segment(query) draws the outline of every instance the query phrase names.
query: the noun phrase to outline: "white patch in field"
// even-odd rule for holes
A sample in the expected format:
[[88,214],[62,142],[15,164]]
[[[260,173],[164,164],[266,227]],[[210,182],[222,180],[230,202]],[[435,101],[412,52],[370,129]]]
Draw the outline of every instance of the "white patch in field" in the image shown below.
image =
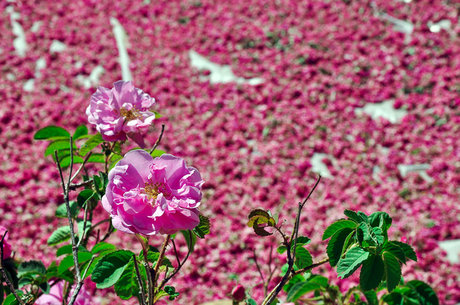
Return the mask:
[[41,72],[40,71],[45,68],[46,68],[46,59],[42,57],[41,57],[36,61],[35,70],[35,77],[38,78],[41,76]]
[[129,68],[130,61],[127,49],[128,44],[129,44],[127,35],[123,27],[117,19],[113,17],[111,17],[110,21],[116,41],[119,54],[119,60],[122,72],[122,79],[125,81],[129,81],[133,80],[131,72]]
[[436,23],[434,23],[430,21],[427,23],[427,27],[428,25],[430,31],[434,33],[438,33],[443,29],[447,31],[449,31],[451,28],[451,21],[447,19],[443,19]]
[[261,78],[255,78],[247,79],[236,76],[229,65],[219,65],[210,61],[196,52],[190,49],[189,56],[191,65],[199,70],[209,70],[211,74],[207,77],[202,77],[205,79],[209,79],[210,83],[214,84],[217,83],[226,83],[235,82],[241,84],[257,85],[262,83],[265,81]]
[[381,117],[385,118],[392,123],[396,123],[400,121],[407,113],[407,111],[403,109],[395,109],[393,105],[394,105],[394,100],[388,100],[381,103],[373,104],[366,104],[363,108],[359,108],[355,109],[355,113],[358,114],[365,113],[371,116],[375,120]]
[[386,20],[394,25],[393,26],[394,30],[405,34],[408,35],[412,34],[414,29],[414,25],[410,22],[398,19],[389,15],[385,13],[381,13],[380,16],[385,20]]
[[95,87],[99,84],[100,78],[105,71],[105,70],[102,66],[98,65],[92,71],[88,77],[84,77],[83,75],[77,75],[77,81],[78,81],[82,84],[84,88],[89,89],[87,88]]
[[441,241],[440,240],[439,245],[443,250],[447,252],[447,258],[451,263],[455,264],[460,262],[460,239],[456,239],[458,240],[451,240]]
[[372,176],[374,180],[380,183],[382,182],[382,181],[379,176],[378,174],[379,174],[381,170],[379,166],[374,166],[373,169]]
[[311,159],[312,169],[312,171],[319,174],[323,177],[328,178],[333,178],[326,164],[323,163],[323,158],[327,158],[331,161],[334,166],[336,162],[336,161],[333,157],[327,154],[321,153],[314,153]]
[[33,79],[29,79],[24,83],[23,88],[23,90],[27,92],[30,92],[34,90],[35,79],[31,78]]
[[66,50],[67,46],[62,42],[58,40],[53,40],[50,46],[50,50],[49,48],[50,53],[59,53],[65,50]]
[[35,21],[30,29],[30,31],[34,33],[38,31],[40,28],[42,24],[42,22],[40,21]]
[[12,32],[16,37],[13,41],[13,45],[17,54],[21,57],[25,56],[28,47],[27,44],[25,33],[21,25],[16,20],[20,19],[20,14],[14,11],[14,7],[9,6],[5,9],[10,15],[10,20],[12,28]]
[[435,180],[429,176],[426,172],[430,167],[430,164],[413,164],[407,165],[401,164],[397,166],[400,173],[403,178],[407,176],[409,173],[414,172],[418,173],[426,182],[431,183]]

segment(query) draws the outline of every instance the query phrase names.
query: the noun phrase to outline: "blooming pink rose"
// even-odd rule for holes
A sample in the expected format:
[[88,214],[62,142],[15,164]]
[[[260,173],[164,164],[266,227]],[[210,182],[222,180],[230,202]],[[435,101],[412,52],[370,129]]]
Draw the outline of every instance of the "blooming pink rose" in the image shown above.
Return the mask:
[[[36,300],[35,305],[63,305],[63,290],[64,282],[61,281],[51,287],[49,294],[43,294]],[[77,305],[91,305],[95,303],[91,301],[92,297],[85,289],[83,285],[78,295],[74,304]],[[73,292],[73,288],[69,295],[69,301]]]
[[139,146],[144,147],[143,135],[155,119],[155,114],[152,109],[155,103],[155,99],[151,97],[140,89],[134,87],[130,81],[116,81],[113,89],[109,89],[102,87],[98,87],[97,91],[91,96],[90,103],[86,110],[89,123],[96,125],[97,130],[100,132],[104,140],[111,141],[126,140],[126,135],[134,140]]
[[140,233],[145,235],[164,234],[171,234],[179,230],[193,229],[199,222],[199,213],[197,209],[201,199],[201,186],[204,182],[198,170],[192,167],[188,167],[183,159],[167,154],[154,159],[146,152],[142,150],[135,150],[127,153],[109,173],[109,182],[107,186],[106,193],[102,200],[103,207],[111,214],[113,226],[119,230],[129,233]]
[[[11,246],[8,241],[8,234],[10,233],[7,233],[4,239],[3,244],[3,259],[5,260],[11,257],[11,253],[12,251]],[[0,225],[0,240],[4,235],[7,230],[6,228]]]

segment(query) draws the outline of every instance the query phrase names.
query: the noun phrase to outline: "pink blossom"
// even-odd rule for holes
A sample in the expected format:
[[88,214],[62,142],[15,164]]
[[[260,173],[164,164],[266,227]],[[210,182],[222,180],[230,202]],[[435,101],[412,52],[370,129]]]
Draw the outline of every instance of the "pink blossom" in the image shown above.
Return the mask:
[[[64,283],[62,281],[51,287],[49,294],[43,294],[36,300],[35,305],[59,305],[63,304],[63,293]],[[79,305],[90,305],[95,303],[91,301],[91,296],[85,289],[83,285],[80,291],[74,304]],[[69,295],[69,299],[73,292],[73,288]]]
[[[12,251],[11,246],[8,241],[8,233],[7,233],[3,241],[3,258],[4,260],[9,258],[11,257],[11,253]],[[6,228],[0,225],[0,241],[1,239],[6,234],[4,233],[8,230]]]
[[145,147],[143,135],[155,119],[155,114],[152,109],[156,100],[140,89],[134,87],[131,81],[116,81],[112,89],[108,89],[103,87],[98,87],[97,91],[91,96],[90,103],[86,110],[89,123],[96,125],[97,130],[101,133],[104,140],[109,141],[125,141],[127,136],[134,140],[140,147]]
[[142,150],[135,150],[127,153],[109,173],[109,182],[105,195],[102,200],[103,207],[111,214],[114,227],[128,233],[138,233],[146,235],[163,234],[170,234],[183,229],[192,229],[199,223],[198,208],[201,198],[201,186],[204,182],[198,170],[192,167],[188,167],[183,159],[167,154],[154,159],[146,152]]

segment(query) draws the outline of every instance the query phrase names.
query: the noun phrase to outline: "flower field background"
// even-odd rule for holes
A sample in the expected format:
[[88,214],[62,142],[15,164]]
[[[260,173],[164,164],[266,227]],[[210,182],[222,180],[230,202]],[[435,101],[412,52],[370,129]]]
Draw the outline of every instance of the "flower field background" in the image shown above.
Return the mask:
[[[46,125],[57,125],[73,131],[80,124],[88,125],[85,110],[98,84],[107,87],[121,78],[129,80],[157,99],[157,111],[164,116],[155,123],[155,131],[145,140],[148,145],[154,144],[163,124],[167,127],[159,148],[181,157],[200,171],[205,181],[201,212],[212,220],[211,237],[199,242],[188,263],[175,280],[181,295],[176,304],[199,304],[205,301],[226,298],[238,281],[251,291],[256,300],[263,296],[261,281],[253,260],[255,250],[260,264],[282,265],[274,237],[260,240],[245,224],[250,209],[262,207],[279,214],[289,227],[299,201],[304,198],[320,173],[324,178],[306,208],[300,233],[314,239],[309,248],[317,261],[326,246],[320,240],[324,228],[342,215],[343,209],[358,209],[368,212],[386,210],[393,218],[393,230],[404,234],[394,239],[407,239],[419,255],[419,262],[403,268],[404,278],[424,280],[436,290],[443,305],[460,303],[460,263],[449,261],[438,242],[460,238],[459,184],[460,180],[460,44],[459,5],[454,1],[283,1],[108,1],[1,1],[0,6],[0,158],[0,224],[8,228],[10,241],[17,257],[27,259],[38,258],[48,262],[55,249],[45,245],[49,235],[60,222],[54,218],[55,207],[62,202],[58,172],[50,157],[42,158],[47,145],[33,140],[33,133]],[[140,250],[130,235],[115,233],[112,240],[122,247]],[[107,292],[90,288],[99,304],[108,303]],[[337,282],[345,289],[357,278]],[[101,219],[108,216],[100,207]]]

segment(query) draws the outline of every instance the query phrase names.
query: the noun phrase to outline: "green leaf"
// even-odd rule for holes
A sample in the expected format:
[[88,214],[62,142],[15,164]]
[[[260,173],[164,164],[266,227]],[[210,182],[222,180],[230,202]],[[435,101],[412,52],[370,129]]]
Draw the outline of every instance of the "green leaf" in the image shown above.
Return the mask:
[[[105,158],[104,154],[100,153],[93,153],[88,159],[87,163],[105,163]],[[82,163],[84,162],[74,161],[74,163]]]
[[42,262],[33,260],[31,261],[24,262],[19,265],[18,270],[17,276],[20,278],[26,275],[45,275],[46,273],[46,268]]
[[166,152],[162,150],[157,150],[157,149],[155,150],[151,153],[150,154],[153,158],[160,157],[162,155],[166,153]]
[[115,284],[114,288],[116,293],[121,299],[126,300],[130,299],[133,296],[137,296],[140,290],[134,265],[134,261],[132,257],[127,265],[119,279]]
[[[72,254],[67,256],[63,259],[59,265],[58,269],[58,273],[59,275],[64,273],[72,267],[74,267],[74,259]],[[78,252],[78,259],[79,265],[88,261],[92,258],[92,254],[89,252]]]
[[[16,299],[14,295],[14,294],[10,293],[5,299],[3,305],[18,305],[20,304]],[[19,290],[16,290],[17,295],[22,299],[24,295],[23,291]]]
[[[53,142],[49,144],[45,151],[44,156],[53,155],[54,153],[54,151],[59,151],[63,150],[68,151],[69,155],[70,153],[70,141],[67,139],[63,139],[65,140],[58,140]],[[76,149],[76,147],[74,144],[74,149]]]
[[354,247],[349,250],[346,254],[344,258],[340,259],[338,263],[337,270],[338,276],[343,279],[348,277],[354,273],[359,267],[368,257],[370,253],[359,247]]
[[291,289],[291,287],[300,282],[304,282],[305,280],[304,276],[300,274],[296,274],[298,275],[294,275],[284,286],[283,289],[286,293],[287,292]]
[[307,293],[313,291],[317,289],[320,289],[320,286],[318,284],[309,282],[300,282],[291,287],[287,295],[287,301],[290,302],[294,302]]
[[[60,163],[63,168],[70,166],[72,159],[70,155],[65,155],[67,156],[62,157],[62,160],[60,157]],[[77,156],[73,156],[73,164],[82,163],[83,163],[83,159],[81,157]]]
[[[421,303],[411,303],[407,304],[404,299],[402,294],[394,291],[390,293],[382,296],[382,300],[386,303],[390,305],[410,305],[408,304],[414,305],[418,305]],[[374,290],[370,290],[369,292],[372,291]],[[369,303],[369,305],[373,305],[371,304]]]
[[333,235],[328,244],[327,248],[327,252],[329,259],[330,265],[333,267],[337,264],[341,257],[344,243],[348,236],[353,230],[354,229],[348,228],[343,228],[342,230],[338,231]]
[[250,298],[249,298],[245,300],[246,304],[247,305],[257,305],[256,301],[254,299]]
[[308,282],[315,283],[324,288],[327,288],[329,285],[329,279],[323,276],[319,275],[312,275]]
[[280,254],[284,254],[282,253],[286,252],[287,249],[286,246],[282,245],[277,248],[277,252]]
[[96,201],[99,199],[96,192],[91,189],[85,189],[78,194],[77,198],[77,202],[80,207],[84,207],[88,202],[96,200],[94,201]]
[[[56,252],[56,255],[57,257],[61,256],[65,254],[71,254],[72,252],[72,246],[71,244],[60,247]],[[78,249],[79,252],[88,252],[88,250],[82,246],[80,245]]]
[[86,126],[85,125],[81,125],[77,127],[73,136],[73,139],[76,140],[88,134],[88,130]]
[[325,231],[323,235],[322,240],[325,240],[334,235],[336,232],[341,230],[345,228],[351,228],[353,229],[357,227],[356,223],[354,221],[346,220],[339,220],[330,225]]
[[374,213],[369,216],[369,222],[372,227],[379,227],[386,231],[389,229],[392,223],[392,219],[388,214],[384,212],[379,211]]
[[[305,236],[299,236],[298,238],[297,236],[296,242],[296,246],[302,246],[306,245],[310,242],[310,238],[309,238]],[[295,243],[292,243],[292,248],[294,244]]]
[[200,223],[191,231],[200,238],[204,238],[205,236],[205,235],[209,234],[210,230],[210,223],[209,218],[204,216],[201,214],[199,215]]
[[389,242],[384,245],[383,249],[384,253],[386,251],[394,255],[401,263],[405,263],[406,261],[406,257],[404,252],[400,246],[392,242]]
[[90,230],[92,223],[88,221],[86,221],[86,225],[83,220],[78,220],[77,224],[78,230],[78,237],[81,238],[82,238],[83,234],[83,230],[85,229],[85,234]]
[[155,119],[159,119],[160,118],[164,116],[159,113],[155,111],[154,110],[155,118]]
[[178,291],[177,293],[174,287],[172,286],[165,286],[164,290],[169,296],[169,300],[174,300],[178,295],[179,297],[179,295]]
[[195,234],[191,234],[191,231],[189,230],[181,230],[181,232],[183,235],[185,239],[187,245],[190,252],[193,252],[194,250],[194,248],[197,238]]
[[295,260],[295,265],[300,269],[304,268],[311,265],[313,262],[312,256],[311,255],[308,250],[307,250],[301,246],[297,246],[299,247],[296,247]]
[[384,266],[383,262],[379,256],[374,254],[370,254],[367,260],[365,260],[361,269],[360,276],[360,285],[363,291],[370,290],[376,288],[379,284],[384,275],[385,269],[384,271]]
[[247,224],[249,227],[253,227],[258,224],[266,224],[270,226],[274,226],[275,225],[275,221],[273,217],[266,211],[262,209],[255,209],[250,212],[250,213],[248,217],[249,221]]
[[50,288],[51,288],[48,282],[44,282],[40,284],[39,285],[40,288],[45,294],[49,294],[50,292]]
[[355,221],[357,223],[361,223],[363,220],[355,211],[349,210],[345,210],[344,213],[349,219]]
[[48,126],[39,130],[35,133],[34,138],[36,140],[45,140],[56,137],[61,137],[70,138],[70,134],[64,129],[60,127],[54,126]]
[[102,289],[110,287],[116,283],[120,278],[133,255],[131,251],[124,250],[120,250],[108,254],[99,260],[92,273],[92,281],[96,283],[97,288]]
[[48,239],[47,242],[48,245],[55,245],[65,241],[69,239],[70,237],[70,228],[67,226],[62,226],[55,230]]
[[368,305],[378,305],[378,298],[376,292],[374,290],[371,290],[363,292],[366,298]]
[[411,246],[405,243],[397,241],[392,241],[390,242],[397,245],[401,248],[405,255],[405,257],[414,261],[417,261],[417,256],[415,252]]
[[91,136],[81,147],[79,152],[81,156],[84,156],[104,141],[102,138],[102,136],[99,132],[98,134]]
[[110,165],[109,169],[112,169],[117,163],[119,161],[123,158],[123,156],[119,154],[112,154],[110,158]]
[[[66,203],[63,203],[57,207],[55,214],[56,217],[63,218],[67,218],[67,214]],[[78,215],[80,208],[77,202],[75,201],[70,201],[69,204],[72,218],[74,218]]]
[[105,242],[101,242],[97,244],[92,248],[91,253],[95,254],[108,251],[116,250],[116,246],[112,244]]
[[382,258],[383,258],[387,288],[390,293],[399,283],[401,279],[401,267],[400,263],[396,257],[392,254],[389,252],[383,252]]
[[421,304],[424,305],[439,305],[439,301],[437,296],[434,290],[427,284],[421,281],[415,280],[414,280],[407,282],[407,286],[411,288],[416,292]]

